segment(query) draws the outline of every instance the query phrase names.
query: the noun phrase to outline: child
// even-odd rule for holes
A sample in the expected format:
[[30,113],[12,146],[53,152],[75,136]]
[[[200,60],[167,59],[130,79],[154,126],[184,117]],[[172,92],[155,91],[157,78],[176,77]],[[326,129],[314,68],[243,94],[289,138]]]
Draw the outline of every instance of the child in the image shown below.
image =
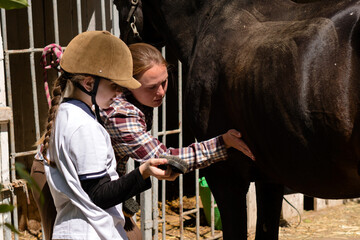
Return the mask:
[[[43,139],[42,156],[46,159],[45,169],[47,179],[57,212],[52,239],[127,239],[123,226],[124,220],[121,203],[139,193],[151,187],[150,175],[167,180],[174,180],[178,174],[172,174],[170,168],[162,170],[156,166],[167,163],[167,159],[151,159],[130,173],[119,178],[116,172],[116,162],[109,135],[99,122],[99,108],[108,108],[123,86],[133,90],[141,85],[132,76],[132,60],[130,52],[126,45],[118,38],[105,31],[90,31],[78,35],[68,45],[60,63],[63,73],[56,81],[53,91],[52,106],[49,111],[48,122]],[[95,113],[91,110],[94,105]]]

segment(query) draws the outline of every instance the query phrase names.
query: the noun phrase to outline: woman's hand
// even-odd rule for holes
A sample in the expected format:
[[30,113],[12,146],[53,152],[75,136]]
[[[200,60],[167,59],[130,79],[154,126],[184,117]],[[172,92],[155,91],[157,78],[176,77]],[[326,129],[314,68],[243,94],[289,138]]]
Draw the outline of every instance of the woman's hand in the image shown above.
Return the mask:
[[144,179],[148,178],[149,176],[153,176],[160,180],[164,180],[173,181],[181,174],[173,172],[170,166],[168,166],[166,170],[163,170],[157,167],[158,165],[167,164],[168,159],[160,158],[155,158],[145,161],[139,168],[140,172]]
[[222,135],[223,139],[224,139],[225,145],[228,148],[233,147],[238,150],[242,152],[253,160],[255,160],[255,158],[254,156],[246,144],[241,138],[241,133],[234,129],[230,129],[228,132]]

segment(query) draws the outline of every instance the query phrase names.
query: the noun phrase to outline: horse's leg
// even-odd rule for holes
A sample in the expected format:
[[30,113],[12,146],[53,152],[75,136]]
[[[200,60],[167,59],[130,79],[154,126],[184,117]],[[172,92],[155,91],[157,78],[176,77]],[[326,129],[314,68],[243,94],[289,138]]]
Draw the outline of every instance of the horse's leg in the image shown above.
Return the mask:
[[247,193],[250,181],[246,181],[241,175],[239,169],[244,169],[244,166],[235,166],[243,162],[243,159],[230,159],[225,161],[214,164],[202,170],[201,173],[205,176],[219,208],[221,217],[223,232],[223,238],[226,240],[232,239],[241,240],[247,240],[247,221],[246,198],[246,193]]
[[279,226],[280,216],[282,205],[283,193],[284,189],[283,185],[276,184],[265,181],[255,181],[256,189],[257,211],[256,240],[277,240],[278,238]]

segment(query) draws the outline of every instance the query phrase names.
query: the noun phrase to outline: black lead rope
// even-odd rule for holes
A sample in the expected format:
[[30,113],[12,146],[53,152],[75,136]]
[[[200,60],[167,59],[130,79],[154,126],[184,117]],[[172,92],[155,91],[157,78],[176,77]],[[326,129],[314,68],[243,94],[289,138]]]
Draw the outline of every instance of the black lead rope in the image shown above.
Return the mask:
[[96,76],[94,76],[95,80],[93,89],[90,91],[86,90],[80,83],[76,82],[74,82],[74,85],[82,91],[87,94],[91,96],[91,100],[93,105],[95,105],[95,113],[97,121],[103,126],[104,126],[104,124],[100,116],[100,110],[98,105],[96,102],[96,95],[98,88],[100,80],[100,78]]

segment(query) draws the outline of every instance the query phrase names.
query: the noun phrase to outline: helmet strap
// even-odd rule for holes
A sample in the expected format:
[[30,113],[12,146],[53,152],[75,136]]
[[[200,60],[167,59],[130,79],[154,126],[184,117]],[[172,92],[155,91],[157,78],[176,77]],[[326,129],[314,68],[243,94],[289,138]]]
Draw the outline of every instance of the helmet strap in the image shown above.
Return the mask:
[[95,75],[95,79],[94,86],[91,92],[92,93],[91,97],[92,103],[95,107],[95,112],[97,121],[103,126],[104,126],[104,124],[101,118],[100,113],[99,107],[97,103],[96,102],[96,95],[100,81],[100,77],[96,76]]
[[95,107],[95,112],[97,121],[102,125],[103,125],[103,122],[100,116],[100,112],[98,104],[96,102],[96,96],[100,80],[100,77],[96,76],[94,76],[94,78],[95,80],[93,89],[90,91],[86,90],[80,83],[76,82],[74,84],[75,86],[88,95],[92,97],[91,98],[92,103]]

